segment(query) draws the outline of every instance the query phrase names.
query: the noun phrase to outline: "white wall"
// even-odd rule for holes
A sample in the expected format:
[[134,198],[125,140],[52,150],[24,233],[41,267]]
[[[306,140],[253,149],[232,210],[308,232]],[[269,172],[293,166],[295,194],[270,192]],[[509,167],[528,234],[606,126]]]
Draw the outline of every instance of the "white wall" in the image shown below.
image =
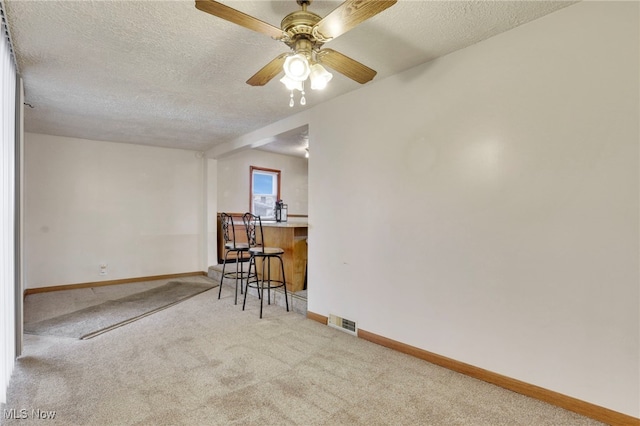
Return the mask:
[[582,2],[443,58],[373,84],[312,109],[309,124],[313,155],[309,163],[310,225],[309,310],[322,315],[337,314],[356,321],[361,329],[633,416],[640,417],[639,214],[638,2]]
[[[207,160],[190,151],[76,139],[27,133],[25,139],[25,284],[30,288],[206,270],[205,212],[207,207],[204,200],[206,176],[205,167]],[[99,276],[100,263],[108,263],[108,276]]]
[[240,213],[249,211],[250,166],[276,169],[281,171],[281,198],[288,206],[288,214],[307,215],[308,211],[308,163],[307,159],[276,154],[253,149],[249,149],[218,159],[218,211]]

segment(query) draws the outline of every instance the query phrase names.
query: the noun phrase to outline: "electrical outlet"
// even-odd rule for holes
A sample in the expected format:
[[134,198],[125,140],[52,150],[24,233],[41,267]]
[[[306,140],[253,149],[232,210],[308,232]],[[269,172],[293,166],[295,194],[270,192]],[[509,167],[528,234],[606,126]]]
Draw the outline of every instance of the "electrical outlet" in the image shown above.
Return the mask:
[[100,264],[99,267],[99,275],[103,276],[106,275],[107,275],[107,264]]

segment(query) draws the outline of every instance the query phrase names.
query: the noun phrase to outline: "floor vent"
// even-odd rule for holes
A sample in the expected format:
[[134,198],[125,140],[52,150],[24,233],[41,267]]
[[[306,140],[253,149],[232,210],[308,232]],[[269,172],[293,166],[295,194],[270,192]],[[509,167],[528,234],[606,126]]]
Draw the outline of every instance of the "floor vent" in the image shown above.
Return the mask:
[[346,332],[355,336],[357,336],[357,329],[355,321],[353,321],[336,316],[337,315],[329,314],[328,325],[332,327]]

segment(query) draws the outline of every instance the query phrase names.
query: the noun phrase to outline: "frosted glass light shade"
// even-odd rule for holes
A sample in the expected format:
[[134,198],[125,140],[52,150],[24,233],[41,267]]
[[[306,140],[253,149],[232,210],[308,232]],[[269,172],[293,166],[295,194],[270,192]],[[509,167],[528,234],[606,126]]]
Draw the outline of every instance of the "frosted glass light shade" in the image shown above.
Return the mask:
[[326,87],[328,82],[332,79],[333,75],[330,73],[323,67],[319,64],[314,64],[311,68],[310,75],[311,85],[311,89],[316,90],[322,90]]
[[290,78],[286,75],[279,80],[288,88],[286,89],[291,90],[291,91],[295,89],[299,91],[303,91],[303,82],[301,81],[296,81]]
[[295,55],[288,56],[285,60],[283,67],[286,76],[295,81],[303,82],[307,79],[310,73],[310,67],[307,58],[302,54],[293,54]]

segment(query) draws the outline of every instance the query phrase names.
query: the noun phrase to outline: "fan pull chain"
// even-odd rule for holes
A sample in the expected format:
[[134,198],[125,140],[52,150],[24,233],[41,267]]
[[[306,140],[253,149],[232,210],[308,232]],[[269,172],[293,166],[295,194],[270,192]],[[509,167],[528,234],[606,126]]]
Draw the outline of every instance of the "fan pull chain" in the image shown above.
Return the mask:
[[[297,89],[301,91],[300,105],[304,106],[305,104],[306,106],[306,100],[305,96],[304,83],[301,83],[301,89],[299,88]],[[289,104],[290,108],[295,106],[294,94],[294,90],[296,89],[291,89],[290,92],[290,99]]]

